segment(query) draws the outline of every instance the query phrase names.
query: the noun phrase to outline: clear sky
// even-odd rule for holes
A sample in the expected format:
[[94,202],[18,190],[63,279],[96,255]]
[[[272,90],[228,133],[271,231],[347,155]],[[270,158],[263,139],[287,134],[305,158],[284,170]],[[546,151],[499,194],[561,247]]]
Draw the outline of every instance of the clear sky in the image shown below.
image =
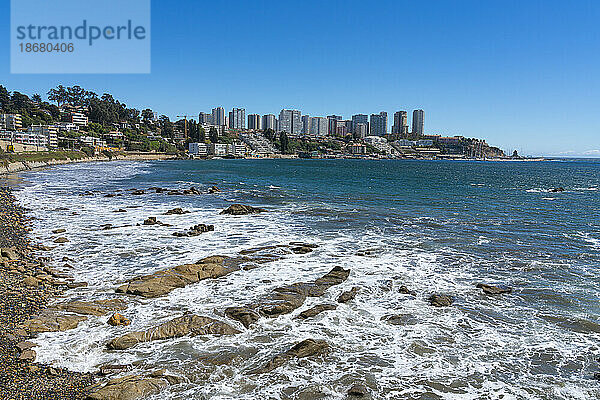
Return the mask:
[[283,108],[295,108],[314,116],[339,114],[347,118],[356,113],[369,114],[387,110],[390,120],[395,110],[425,109],[425,132],[485,138],[492,145],[530,155],[600,155],[600,1],[511,0],[363,1],[346,0],[258,1],[152,1],[152,61],[150,74],[128,75],[11,75],[9,63],[9,0],[1,0],[0,47],[0,83],[9,89],[44,95],[52,86],[78,84],[99,94],[108,91],[131,107],[142,108],[149,107],[172,118],[180,114],[196,115],[217,106],[246,108],[246,113],[277,113]]

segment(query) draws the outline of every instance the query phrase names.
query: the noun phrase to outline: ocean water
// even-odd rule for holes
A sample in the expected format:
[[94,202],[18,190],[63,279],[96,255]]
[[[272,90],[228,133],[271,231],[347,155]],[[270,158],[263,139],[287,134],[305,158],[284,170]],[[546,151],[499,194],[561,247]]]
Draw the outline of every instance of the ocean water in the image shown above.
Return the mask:
[[[600,399],[600,383],[592,378],[600,368],[600,161],[578,160],[538,162],[456,162],[336,160],[201,160],[193,161],[87,163],[25,173],[16,195],[36,218],[34,235],[43,243],[52,244],[52,229],[65,228],[70,242],[51,251],[56,266],[64,255],[73,259],[73,275],[90,286],[68,291],[66,298],[86,300],[122,297],[113,291],[124,280],[215,254],[234,255],[245,248],[302,241],[320,245],[310,254],[289,256],[248,271],[239,271],[221,279],[203,281],[156,299],[129,298],[129,308],[122,313],[133,320],[129,328],[107,326],[107,317],[93,317],[72,331],[39,335],[38,360],[79,371],[96,371],[99,364],[139,362],[140,368],[161,369],[189,378],[189,383],[173,386],[153,399],[344,399],[351,383],[365,382],[375,399]],[[274,319],[262,319],[248,330],[223,316],[225,307],[249,304],[282,284],[313,280],[336,266],[352,269],[348,280],[319,298],[310,298],[294,313]],[[230,322],[244,332],[230,337],[197,337],[144,343],[125,351],[107,351],[106,342],[129,331],[146,329],[186,313],[204,315]],[[248,373],[305,338],[325,339],[332,348],[327,356],[293,361],[265,375]],[[341,292],[355,286],[361,289],[355,300],[306,321],[293,319],[299,312],[322,302],[334,302]],[[194,186],[204,191],[215,184],[222,193],[172,197],[165,194],[130,195],[129,189],[157,186],[178,189]],[[269,213],[236,217],[219,215],[219,211],[234,202],[269,208]],[[496,297],[485,296],[474,286],[481,282],[513,286],[513,293]],[[215,231],[190,238],[176,238],[171,234],[199,223],[215,224]],[[452,294],[456,302],[449,308],[431,308],[426,297],[437,292]],[[173,227],[135,226],[151,215]],[[403,325],[391,325],[382,319],[393,314],[403,315]],[[183,215],[160,215],[176,206],[193,212]],[[398,293],[401,284],[417,292],[415,297]],[[566,192],[552,193],[547,189],[563,186]],[[109,230],[99,228],[108,223],[121,227]],[[106,193],[122,193],[119,197],[105,198]],[[113,213],[123,207],[127,213]]]

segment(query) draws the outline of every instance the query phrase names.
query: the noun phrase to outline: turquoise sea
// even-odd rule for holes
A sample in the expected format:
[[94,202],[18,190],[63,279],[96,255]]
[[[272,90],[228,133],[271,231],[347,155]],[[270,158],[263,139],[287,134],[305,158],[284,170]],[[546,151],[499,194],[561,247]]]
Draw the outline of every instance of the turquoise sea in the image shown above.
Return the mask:
[[[35,217],[35,234],[43,243],[52,244],[52,229],[65,228],[70,242],[50,252],[57,266],[64,255],[73,259],[75,278],[89,282],[88,287],[68,291],[68,298],[85,300],[117,297],[113,290],[123,280],[215,254],[233,255],[246,248],[302,241],[320,245],[313,253],[291,255],[248,271],[240,271],[223,278],[194,284],[157,299],[132,298],[124,314],[132,319],[131,327],[110,327],[103,317],[92,317],[75,330],[39,336],[38,360],[81,371],[96,371],[99,364],[139,362],[140,368],[162,368],[189,379],[188,383],[172,386],[155,399],[344,399],[351,383],[364,382],[376,399],[600,399],[600,382],[593,377],[600,369],[600,160],[561,160],[538,162],[417,161],[385,160],[201,160],[73,164],[25,173],[16,195]],[[351,270],[349,279],[320,298],[310,298],[293,314],[261,321],[248,330],[223,316],[225,307],[248,304],[283,284],[313,280],[338,265]],[[125,351],[108,351],[104,345],[112,338],[129,331],[146,329],[185,313],[207,315],[233,324],[244,332],[231,337],[189,337],[143,344]],[[332,350],[324,357],[295,360],[267,374],[256,376],[248,372],[305,338],[325,339]],[[340,293],[353,287],[361,289],[354,300],[304,322],[293,318],[300,312],[322,302],[334,302]],[[218,214],[232,202],[267,208],[267,213],[235,217]],[[196,237],[178,239],[171,234],[199,223],[214,224],[215,230]],[[479,282],[512,286],[511,294],[488,296],[475,287]],[[147,191],[154,186],[175,189],[198,188],[202,195],[174,196]],[[447,293],[456,300],[450,308],[434,308],[426,300],[433,293]],[[152,215],[171,226],[136,226]],[[192,212],[184,215],[162,215],[175,206]],[[403,284],[418,295],[412,296],[398,292]],[[213,184],[222,190],[216,194],[205,193]],[[144,195],[131,195],[133,188],[146,190]],[[113,224],[116,228],[102,231],[102,224]],[[385,320],[391,315],[397,315],[394,325]],[[549,191],[562,186],[563,192]]]

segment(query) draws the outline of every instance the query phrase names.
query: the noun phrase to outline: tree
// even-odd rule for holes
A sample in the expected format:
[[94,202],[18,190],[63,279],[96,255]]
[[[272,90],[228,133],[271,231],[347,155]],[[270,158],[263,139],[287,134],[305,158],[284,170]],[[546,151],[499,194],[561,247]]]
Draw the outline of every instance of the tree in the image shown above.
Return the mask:
[[0,85],[0,109],[4,111],[8,111],[10,104],[10,94],[9,92],[4,86]]
[[286,133],[287,132],[281,132],[280,135],[280,140],[281,152],[285,154],[286,153],[289,151],[289,139]]
[[153,120],[154,114],[152,110],[148,108],[143,110],[142,109],[141,115],[144,122],[148,122],[152,120]]
[[42,99],[40,95],[36,93],[36,94],[33,95],[32,98],[33,101],[38,104],[42,103]]
[[275,137],[275,133],[273,129],[269,128],[268,128],[264,130],[264,135],[268,140],[273,141]]
[[31,108],[31,102],[28,96],[19,92],[14,91],[11,97],[10,102],[12,110],[16,112],[21,112],[26,111]]
[[211,143],[217,143],[218,141],[218,133],[215,127],[211,127],[209,133],[209,139]]
[[67,92],[66,88],[62,85],[58,85],[56,89],[50,89],[47,94],[49,100],[54,101],[56,102],[58,106],[59,106],[67,101]]

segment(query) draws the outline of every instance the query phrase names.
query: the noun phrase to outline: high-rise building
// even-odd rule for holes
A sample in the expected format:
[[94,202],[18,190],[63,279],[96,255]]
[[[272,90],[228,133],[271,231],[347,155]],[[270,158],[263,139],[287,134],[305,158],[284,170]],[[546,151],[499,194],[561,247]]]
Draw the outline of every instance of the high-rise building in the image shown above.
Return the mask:
[[371,114],[370,119],[370,135],[375,136],[384,136],[387,132],[387,112],[382,111],[378,114]]
[[271,129],[274,131],[278,130],[277,129],[277,121],[275,117],[276,116],[272,114],[262,115],[262,129],[264,130]]
[[246,122],[245,109],[243,108],[233,108],[229,113],[229,127],[232,129],[242,130],[245,129],[245,120]]
[[[352,120],[342,120],[344,121],[339,121],[342,122],[345,126],[347,135],[348,134],[352,134],[353,130],[353,124]],[[339,126],[339,123],[338,124]]]
[[257,130],[262,130],[261,125],[262,127],[261,120],[261,116],[258,114],[249,114],[248,117],[248,129]]
[[396,134],[404,136],[408,133],[408,120],[406,111],[398,111],[394,113],[394,121],[392,129],[392,134]]
[[312,117],[310,120],[310,134],[315,136],[319,136],[323,137],[328,135],[328,119],[324,117]]
[[311,119],[309,115],[303,115],[302,118],[302,133],[306,135],[310,134],[310,129]]
[[337,121],[343,120],[342,119],[342,117],[337,115],[329,115],[331,116],[327,116],[328,122],[328,135],[335,135],[336,133],[337,125]]
[[352,116],[352,132],[355,133],[356,131],[357,124],[362,123],[367,125],[367,130],[368,128],[368,115],[362,114],[357,114]]
[[199,114],[199,122],[197,122],[201,125],[206,124],[212,124],[212,114],[201,112]]
[[218,126],[225,126],[226,124],[225,111],[223,107],[212,108],[212,124]]
[[424,132],[424,112],[422,109],[418,109],[413,111],[412,126],[412,132],[413,136],[418,137],[423,136]]
[[358,139],[362,139],[367,136],[369,135],[369,127],[368,123],[367,123],[360,122],[355,125],[353,129],[354,129],[353,134],[354,138]]
[[302,131],[302,127],[301,112],[297,110],[292,110],[284,109],[280,112],[278,128],[277,131],[280,132],[285,132],[289,134],[300,134]]
[[0,129],[5,129],[13,131],[17,130],[22,128],[22,119],[20,114],[0,114]]

